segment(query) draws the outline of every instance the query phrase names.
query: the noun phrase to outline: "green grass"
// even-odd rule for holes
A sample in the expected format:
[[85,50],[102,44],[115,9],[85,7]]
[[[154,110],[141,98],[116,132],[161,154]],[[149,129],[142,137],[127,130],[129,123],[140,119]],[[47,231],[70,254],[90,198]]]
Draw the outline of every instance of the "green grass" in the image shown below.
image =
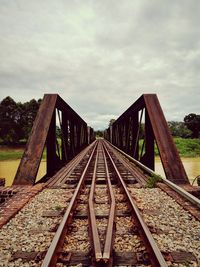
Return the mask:
[[157,186],[155,185],[159,182],[162,182],[162,177],[160,175],[152,174],[153,175],[149,177],[147,181],[146,186],[148,188],[153,188]]
[[18,150],[12,149],[14,150],[6,150],[0,149],[0,159],[1,161],[8,160],[13,160],[20,159],[23,153],[23,150],[22,149]]
[[[22,148],[18,148],[2,146],[1,148],[0,146],[0,161],[13,160],[21,159],[21,158],[23,154],[24,150],[23,146]],[[45,159],[46,157],[46,150],[45,148],[42,158]]]
[[175,144],[178,150],[180,156],[183,157],[200,157],[200,139],[191,139],[175,138]]
[[[173,139],[175,140],[174,141],[180,156],[181,157],[200,157],[200,139],[186,139],[177,137]],[[157,147],[155,143],[155,155],[158,156],[159,156],[158,148]],[[140,140],[140,144],[139,145],[141,151],[141,149],[143,140]]]
[[[178,138],[174,138],[175,144],[181,157],[200,157],[200,139],[188,139]],[[18,147],[16,148],[14,147],[0,146],[0,161],[9,160],[13,160],[20,159],[23,153],[24,149],[24,147]],[[156,144],[155,146],[155,155],[158,156],[159,154]],[[42,157],[44,160],[46,157],[46,148],[45,150]],[[142,140],[140,140],[140,149],[142,145]],[[58,141],[59,145],[61,141],[59,139]]]

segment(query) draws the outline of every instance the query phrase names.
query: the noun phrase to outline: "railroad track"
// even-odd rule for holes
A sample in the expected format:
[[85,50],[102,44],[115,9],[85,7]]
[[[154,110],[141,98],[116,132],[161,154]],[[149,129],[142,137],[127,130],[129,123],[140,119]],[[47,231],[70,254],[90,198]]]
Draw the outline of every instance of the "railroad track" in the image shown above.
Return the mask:
[[[200,245],[200,222],[184,210],[160,188],[149,189],[144,187],[149,175],[147,170],[139,168],[134,164],[132,165],[123,157],[108,143],[99,139],[83,151],[46,183],[47,187],[41,194],[41,199],[49,190],[55,200],[57,195],[58,200],[63,195],[62,213],[58,212],[58,219],[53,219],[57,211],[49,211],[48,217],[52,215],[51,221],[54,225],[49,232],[52,237],[50,246],[42,245],[42,249],[38,248],[35,256],[30,261],[24,257],[25,265],[15,259],[22,257],[20,253],[13,257],[14,265],[5,264],[1,266],[107,266],[175,266],[179,267],[188,266],[197,266],[200,259],[199,249]],[[4,237],[8,234],[5,229]],[[29,252],[25,255],[30,258]],[[197,204],[193,198],[193,204]],[[13,225],[17,225],[14,220]]]
[[[98,141],[95,145],[90,156],[83,172],[76,188],[73,196],[55,235],[54,238],[42,264],[42,267],[54,266],[59,262],[65,264],[69,264],[69,259],[70,255],[69,246],[64,244],[69,242],[68,233],[72,220],[76,226],[75,212],[79,205],[81,190],[86,194],[86,187],[83,191],[85,180],[91,179],[91,185],[88,191],[88,217],[85,224],[89,226],[89,234],[91,242],[87,247],[87,253],[91,253],[91,260],[90,265],[97,266],[112,266],[117,264],[113,259],[113,251],[114,237],[120,239],[118,231],[113,231],[116,227],[116,221],[120,221],[120,217],[116,215],[117,210],[119,212],[124,208],[129,210],[130,215],[125,217],[124,222],[129,221],[129,226],[122,235],[131,239],[133,235],[137,239],[136,246],[132,245],[131,248],[136,254],[137,260],[139,264],[147,263],[153,266],[168,266],[165,260],[142,217],[136,204],[130,194],[120,172],[127,174],[127,170],[120,170],[119,166],[113,160],[108,148],[104,145],[102,141]],[[108,213],[98,219],[96,211],[104,209]],[[116,203],[119,193],[122,193],[123,203]],[[128,233],[131,229],[137,229],[137,235]],[[79,231],[75,231],[74,236],[80,235]],[[98,182],[102,185],[99,191]],[[102,195],[103,201],[98,202]],[[109,174],[112,173],[112,181]],[[88,240],[85,241],[88,245]],[[65,258],[67,254],[69,257]]]

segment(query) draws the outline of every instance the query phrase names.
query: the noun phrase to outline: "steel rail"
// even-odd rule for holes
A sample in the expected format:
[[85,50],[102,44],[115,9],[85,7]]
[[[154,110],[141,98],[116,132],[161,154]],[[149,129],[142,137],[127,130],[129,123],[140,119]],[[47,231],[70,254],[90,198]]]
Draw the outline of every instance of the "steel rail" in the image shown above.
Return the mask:
[[69,223],[72,219],[74,211],[75,208],[77,203],[77,199],[80,193],[83,183],[85,179],[86,173],[90,164],[97,147],[97,144],[95,144],[86,166],[82,174],[74,193],[67,209],[60,224],[56,233],[48,250],[46,254],[42,264],[41,267],[53,267],[56,265],[57,259],[59,256],[59,251],[62,247],[64,242],[65,236],[67,232],[68,228],[67,227]]
[[[136,168],[133,170],[133,169],[130,165],[124,158],[120,157],[120,160],[122,164],[126,167],[136,180],[143,185],[146,185],[146,181],[147,179],[141,171],[140,169]],[[106,140],[104,141],[113,147],[117,149],[116,147]],[[114,150],[113,149],[113,154],[117,155],[116,151]],[[119,152],[119,149],[118,150]]]
[[103,155],[106,173],[106,177],[107,181],[108,189],[110,200],[110,208],[109,213],[108,224],[107,228],[106,235],[105,243],[103,253],[103,261],[105,262],[112,261],[111,258],[112,251],[113,247],[114,235],[114,227],[115,213],[116,207],[115,198],[112,187],[110,176],[107,163],[106,157],[104,149],[104,146],[102,146],[103,148]]
[[[164,183],[179,194],[190,202],[195,205],[199,208],[200,208],[200,199],[199,199],[191,194],[189,193],[185,190],[179,186],[168,180],[161,177],[163,182]],[[106,139],[106,142],[110,145],[127,158],[132,162],[142,169],[142,170],[151,175],[158,175],[158,174],[146,166],[144,165],[140,162],[136,160],[129,155],[112,144],[108,141]]]
[[77,165],[81,162],[90,150],[91,150],[95,143],[91,143],[93,144],[89,145],[88,149],[87,147],[85,151],[83,151],[83,153],[78,154],[79,156],[74,159],[76,160],[74,160],[72,165],[71,166],[71,167],[68,172],[65,176],[58,180],[59,183],[58,186],[61,185],[67,176],[69,177],[74,170]]
[[135,202],[131,196],[122,177],[117,168],[106,146],[105,148],[106,152],[114,168],[118,178],[126,195],[129,202],[132,208],[134,215],[134,219],[136,220],[139,227],[138,228],[139,232],[140,232],[147,249],[151,256],[150,259],[151,262],[154,267],[166,267],[168,266],[156,243],[149,229],[145,223]]
[[[89,223],[91,231],[91,237],[93,245],[94,255],[95,261],[98,262],[102,259],[102,254],[101,249],[100,240],[98,232],[98,228],[97,228],[95,212],[94,205],[94,201],[95,185],[96,181],[97,165],[99,157],[99,152],[97,152],[94,168],[91,186],[90,190],[88,206],[89,214]],[[99,143],[98,146],[99,148]],[[98,148],[97,149],[98,151]]]
[[[59,182],[59,184],[68,176],[72,173],[77,164],[81,163],[80,162],[89,151],[94,146],[96,141],[95,141],[86,148],[84,149],[76,156],[62,168],[47,182],[47,186],[50,187],[54,185]],[[64,174],[64,178],[63,176]]]

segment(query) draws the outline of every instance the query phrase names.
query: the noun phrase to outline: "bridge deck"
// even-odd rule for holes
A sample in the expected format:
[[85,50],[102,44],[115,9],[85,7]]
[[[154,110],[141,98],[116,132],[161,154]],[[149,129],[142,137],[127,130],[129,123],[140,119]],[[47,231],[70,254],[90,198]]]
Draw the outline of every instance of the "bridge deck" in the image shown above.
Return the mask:
[[98,140],[86,148],[58,172],[49,181],[33,186],[15,186],[8,188],[1,188],[1,196],[2,202],[0,206],[1,215],[0,220],[0,226],[4,225],[0,231],[0,262],[7,266],[75,266],[79,264],[83,266],[145,266],[194,266],[200,259],[199,250],[200,223],[199,200],[192,196],[181,195],[167,184],[160,181],[155,184],[156,176],[148,180],[152,174],[147,168],[138,165],[123,155],[104,140]]

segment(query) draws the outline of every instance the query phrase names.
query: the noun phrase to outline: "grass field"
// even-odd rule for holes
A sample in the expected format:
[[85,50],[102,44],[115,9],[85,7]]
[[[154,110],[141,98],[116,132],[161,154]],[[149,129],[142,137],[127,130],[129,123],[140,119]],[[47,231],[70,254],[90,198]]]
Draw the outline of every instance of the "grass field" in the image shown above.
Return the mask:
[[13,147],[11,148],[3,146],[3,148],[1,145],[0,150],[0,159],[1,161],[6,160],[13,160],[20,159],[23,153],[23,148],[13,148]]
[[[181,157],[200,157],[200,139],[188,139],[178,138],[174,138],[175,143]],[[20,159],[23,153],[24,149],[24,147],[19,148],[1,146],[0,149],[0,161],[7,160],[13,160]],[[159,155],[156,145],[155,147],[155,154],[158,155]],[[44,151],[43,156],[44,159],[46,156],[46,151]],[[140,144],[141,146],[141,141]]]
[[[24,150],[24,147],[18,148],[4,146],[0,146],[0,161],[11,160],[16,160],[21,158],[23,154]],[[43,154],[43,159],[46,158],[46,149]]]
[[[176,137],[175,139],[174,137],[174,141],[180,156],[181,157],[200,157],[200,139],[185,139]],[[159,153],[156,144],[155,145],[155,155],[158,156],[159,156]],[[140,149],[142,145],[142,140],[140,140]]]
[[181,157],[200,157],[200,139],[191,139],[175,138],[175,144],[178,150]]

